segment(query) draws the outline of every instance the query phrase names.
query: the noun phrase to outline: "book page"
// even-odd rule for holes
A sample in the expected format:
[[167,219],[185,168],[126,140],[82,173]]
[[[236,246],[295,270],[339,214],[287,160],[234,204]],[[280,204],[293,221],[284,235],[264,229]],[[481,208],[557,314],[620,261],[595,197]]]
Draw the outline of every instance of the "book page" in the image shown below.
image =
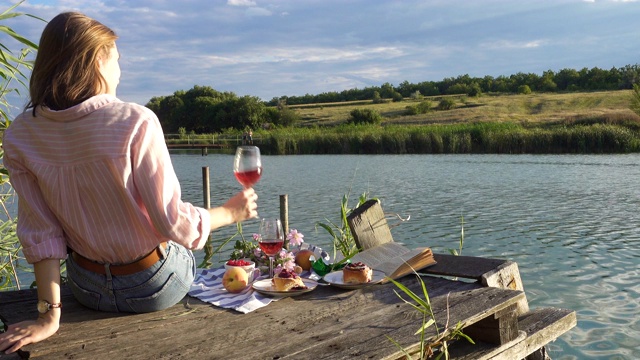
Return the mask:
[[360,252],[351,258],[351,262],[363,262],[372,268],[382,270],[378,268],[380,264],[387,262],[391,259],[398,257],[410,251],[407,247],[394,242],[389,242]]
[[412,272],[411,268],[407,264],[407,263],[417,271],[429,265],[434,263],[431,251],[427,248],[410,249],[398,243],[393,242],[387,243],[362,251],[351,258],[351,262],[362,262],[374,269],[382,271],[388,276],[394,279]]

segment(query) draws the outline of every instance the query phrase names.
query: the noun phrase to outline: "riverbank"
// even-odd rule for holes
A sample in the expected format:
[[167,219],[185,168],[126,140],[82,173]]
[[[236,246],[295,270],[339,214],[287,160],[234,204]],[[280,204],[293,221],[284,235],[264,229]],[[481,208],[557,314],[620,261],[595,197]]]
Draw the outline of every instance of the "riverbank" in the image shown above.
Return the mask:
[[[449,154],[481,153],[524,154],[628,153],[640,151],[640,117],[629,109],[632,91],[622,90],[584,93],[509,95],[484,95],[479,97],[447,96],[453,107],[444,111],[436,106],[444,97],[426,97],[419,99],[406,99],[400,102],[366,103],[361,102],[303,105],[290,107],[301,118],[296,127],[254,131],[256,142],[265,154]],[[380,114],[383,120],[378,124],[358,125],[348,124],[351,110],[366,109]],[[406,109],[425,101],[432,102],[430,110],[423,114],[412,114]]]

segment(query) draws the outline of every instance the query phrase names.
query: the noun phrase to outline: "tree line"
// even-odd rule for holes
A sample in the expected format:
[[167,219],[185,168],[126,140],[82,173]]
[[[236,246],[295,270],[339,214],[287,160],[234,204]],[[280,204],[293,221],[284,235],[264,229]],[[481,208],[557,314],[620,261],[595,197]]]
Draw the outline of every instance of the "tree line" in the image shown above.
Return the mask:
[[584,68],[580,70],[570,69],[563,69],[557,72],[551,70],[545,71],[542,75],[520,72],[514,75],[493,77],[494,76],[474,77],[465,74],[455,78],[451,77],[438,81],[426,81],[414,84],[405,81],[396,86],[386,82],[380,86],[367,87],[362,89],[351,89],[338,92],[327,92],[315,95],[307,94],[303,96],[286,96],[271,99],[267,105],[274,105],[284,100],[289,105],[354,101],[372,99],[377,91],[382,98],[395,99],[406,98],[418,93],[424,96],[433,96],[463,94],[474,96],[483,93],[520,93],[528,89],[535,92],[557,92],[604,91],[630,89],[636,84],[640,83],[640,65],[636,64],[607,70],[596,67],[590,69]]
[[188,91],[180,90],[171,95],[152,98],[146,106],[155,112],[159,118],[165,132],[170,133],[189,131],[195,133],[213,133],[233,129],[240,130],[267,126],[284,127],[294,125],[299,119],[296,113],[287,106],[292,105],[354,101],[389,99],[393,101],[401,101],[405,98],[420,96],[433,96],[463,94],[477,96],[483,93],[498,93],[561,92],[604,91],[632,89],[635,84],[640,84],[640,66],[636,64],[608,70],[598,68],[564,69],[557,72],[549,70],[540,74],[520,72],[509,76],[497,76],[472,77],[466,74],[454,78],[450,77],[439,81],[426,81],[414,84],[404,81],[397,86],[387,83],[377,86],[350,89],[339,92],[326,92],[314,95],[276,97],[266,102],[254,96],[239,96],[231,92],[220,92],[208,86],[195,86]]

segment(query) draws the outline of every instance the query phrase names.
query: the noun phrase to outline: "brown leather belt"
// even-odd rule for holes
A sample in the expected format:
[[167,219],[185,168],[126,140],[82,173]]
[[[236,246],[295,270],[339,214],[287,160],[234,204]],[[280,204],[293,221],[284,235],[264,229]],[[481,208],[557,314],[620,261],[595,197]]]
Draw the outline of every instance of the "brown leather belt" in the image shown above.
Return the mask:
[[[164,257],[164,251],[167,247],[167,243],[163,242],[147,255],[131,263],[119,265],[109,265],[110,273],[117,276],[128,275],[136,273],[147,269],[152,266]],[[105,264],[101,264],[86,258],[74,251],[71,254],[74,260],[80,267],[98,274],[106,275]]]

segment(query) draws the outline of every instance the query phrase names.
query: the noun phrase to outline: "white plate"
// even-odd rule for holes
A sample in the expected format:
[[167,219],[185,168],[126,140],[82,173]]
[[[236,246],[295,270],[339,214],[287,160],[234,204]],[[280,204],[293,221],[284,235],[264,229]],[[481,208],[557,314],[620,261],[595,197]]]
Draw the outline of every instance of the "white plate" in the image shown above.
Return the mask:
[[348,283],[343,282],[343,271],[335,271],[325,275],[323,278],[324,281],[331,285],[345,289],[357,289],[372,285],[377,284],[383,281],[386,276],[384,272],[377,270],[372,270],[372,278],[370,282],[358,284]]
[[276,290],[272,284],[271,279],[264,279],[256,281],[252,284],[252,288],[262,294],[271,296],[284,297],[291,296],[295,296],[310,292],[316,288],[318,284],[316,281],[304,278],[301,279],[307,288],[306,289],[285,291],[280,291]]

